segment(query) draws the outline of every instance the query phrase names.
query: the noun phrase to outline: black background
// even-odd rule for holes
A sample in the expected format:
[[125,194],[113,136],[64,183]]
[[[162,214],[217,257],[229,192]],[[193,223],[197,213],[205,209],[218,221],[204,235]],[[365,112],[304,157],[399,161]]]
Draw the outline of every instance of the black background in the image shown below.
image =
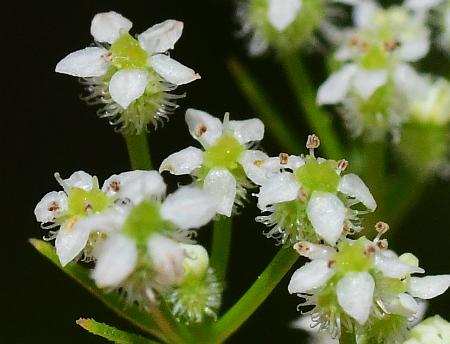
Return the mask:
[[[157,22],[170,18],[185,21],[185,31],[172,56],[199,72],[203,78],[184,88],[189,96],[180,102],[181,106],[165,127],[150,135],[152,157],[156,167],[169,154],[194,143],[185,127],[183,116],[186,107],[196,107],[220,116],[226,111],[231,112],[233,119],[248,118],[256,115],[239,92],[227,70],[227,60],[233,56],[239,57],[257,73],[259,79],[271,90],[271,94],[290,116],[288,120],[296,126],[299,137],[306,137],[308,129],[296,107],[281,71],[271,55],[253,60],[246,58],[244,42],[236,37],[238,26],[234,18],[234,2],[224,0],[189,1],[185,0],[83,1],[57,2],[13,2],[3,9],[4,20],[9,20],[8,29],[3,32],[2,47],[4,88],[1,99],[3,165],[1,171],[3,212],[1,244],[2,260],[1,295],[2,301],[0,343],[102,343],[101,339],[86,333],[73,322],[79,317],[91,317],[124,329],[132,329],[127,323],[116,317],[99,302],[34,251],[26,240],[31,237],[41,237],[44,233],[33,219],[34,206],[46,192],[59,189],[52,175],[57,170],[65,177],[81,169],[98,176],[102,182],[108,175],[129,169],[125,147],[121,139],[105,121],[96,117],[95,110],[77,99],[81,89],[75,78],[54,73],[55,64],[67,54],[90,44],[89,24],[94,14],[101,11],[115,10],[134,21],[133,33],[138,33]],[[399,229],[392,245],[400,251],[411,251],[421,258],[421,265],[431,274],[449,273],[449,186],[446,181],[438,180],[427,188],[419,203]],[[252,202],[235,221],[229,281],[225,294],[224,307],[228,307],[248,288],[276,251],[275,244],[261,235],[263,227],[253,221],[256,211]],[[287,294],[288,276],[267,301],[229,342],[236,343],[257,342],[261,343],[302,342],[305,333],[289,329],[288,323],[299,315],[296,310],[297,298]],[[431,302],[429,314],[439,313],[450,319],[450,293]],[[309,60],[309,67],[317,82],[324,79],[320,57],[312,55]],[[277,154],[278,148],[268,137],[262,145],[271,153]],[[429,65],[448,64],[448,60],[429,60]],[[203,240],[208,238],[208,229],[204,229]],[[167,178],[172,186],[177,181]]]

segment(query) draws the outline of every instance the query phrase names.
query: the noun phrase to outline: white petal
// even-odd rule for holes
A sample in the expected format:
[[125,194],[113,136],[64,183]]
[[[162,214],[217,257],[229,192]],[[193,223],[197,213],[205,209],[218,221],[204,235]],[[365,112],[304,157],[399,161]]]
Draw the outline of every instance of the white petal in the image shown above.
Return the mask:
[[216,213],[216,199],[210,193],[196,187],[188,186],[180,188],[175,192],[168,196],[162,205],[161,210],[161,216],[165,219],[170,221],[177,225],[182,230],[193,228],[198,228],[208,223],[213,218]]
[[386,305],[385,305],[388,312],[391,313],[404,316],[409,318],[417,313],[420,309],[419,304],[415,301],[413,297],[406,293],[402,293],[397,296],[393,301]]
[[172,174],[177,175],[182,175],[189,174],[200,167],[203,162],[203,151],[197,148],[190,146],[178,152],[172,154],[165,159],[164,159],[159,168],[159,172],[168,171]]
[[98,287],[116,287],[132,273],[137,263],[138,257],[137,249],[134,240],[122,235],[114,235],[102,243],[101,252],[98,257],[95,268],[92,272],[92,277],[95,281]]
[[282,31],[288,27],[295,19],[302,6],[302,0],[269,0],[268,17],[270,22],[278,31]]
[[71,53],[58,62],[55,68],[56,72],[78,77],[96,77],[104,75],[108,69],[108,62],[102,57],[108,50],[98,47],[89,47]]
[[34,213],[37,221],[43,223],[52,222],[67,210],[67,197],[66,193],[62,191],[57,192],[53,191],[48,193],[39,201],[34,210]]
[[450,284],[450,275],[437,275],[433,276],[428,276],[420,278],[418,277],[412,277],[410,281],[409,292],[413,297],[417,297],[423,299],[429,299],[433,298],[442,294],[449,288]]
[[406,0],[404,3],[406,7],[408,7],[415,10],[427,10],[434,7],[438,5],[443,1],[441,0]]
[[292,173],[286,172],[282,172],[284,173],[279,173],[273,176],[265,183],[261,186],[260,191],[258,195],[258,208],[263,211],[267,210],[268,206],[273,204],[291,201],[297,198],[299,193],[300,185],[295,179]]
[[293,247],[299,254],[312,260],[319,259],[324,259],[329,260],[333,258],[336,254],[336,250],[331,247],[326,245],[316,244],[305,241],[301,241],[296,243]]
[[62,181],[64,185],[68,188],[77,188],[82,189],[86,191],[90,191],[95,185],[98,182],[92,176],[87,173],[83,171],[76,171],[68,178]]
[[194,109],[188,109],[185,114],[185,119],[189,129],[191,136],[198,140],[202,145],[206,147],[212,145],[223,133],[223,126],[221,121],[217,118],[212,116],[206,112]]
[[423,98],[424,94],[426,94],[430,88],[429,79],[418,73],[411,65],[405,63],[401,63],[397,65],[394,71],[393,78],[396,88],[413,101]]
[[235,178],[228,170],[224,169],[214,169],[209,172],[204,181],[204,189],[208,191],[215,199],[216,209],[217,213],[230,217],[232,212],[234,202],[236,194],[236,182]]
[[426,56],[429,51],[431,42],[430,41],[429,32],[425,30],[422,32],[416,34],[413,40],[403,41],[401,46],[395,52],[397,57],[404,61],[409,62],[414,62]]
[[327,243],[334,246],[341,235],[342,234],[346,210],[345,206],[339,198],[331,193],[314,191],[308,203],[307,210],[307,215],[317,234],[323,238]]
[[159,198],[165,195],[166,189],[166,185],[161,175],[156,171],[135,170],[122,173],[118,175],[113,175],[105,181],[102,190],[108,195],[115,195],[116,198],[126,199],[131,200],[135,205],[146,199]]
[[146,71],[141,69],[128,69],[126,70],[121,70],[115,73],[112,77],[109,84],[109,91],[113,100],[124,108],[126,109],[132,102],[140,97],[144,94],[146,87],[148,83],[148,75]]
[[358,69],[354,76],[353,82],[353,86],[358,94],[360,94],[365,101],[370,98],[377,89],[386,84],[388,78],[387,71],[383,70],[372,70]]
[[151,65],[157,73],[169,82],[175,85],[183,85],[189,83],[193,81],[202,78],[194,70],[190,68],[185,66],[177,61],[164,54],[158,54],[150,57],[149,60]]
[[83,250],[88,240],[90,233],[89,231],[83,228],[79,229],[72,227],[62,225],[56,236],[55,244],[56,252],[61,264],[63,267],[77,257]]
[[237,121],[228,121],[228,128],[232,130],[233,133],[236,138],[241,144],[245,144],[251,142],[259,141],[263,139],[264,135],[264,124],[260,119],[254,118],[253,119]]
[[346,96],[349,90],[351,83],[351,81],[357,69],[356,65],[349,64],[342,67],[342,69],[334,73],[319,87],[317,97],[317,102],[319,105],[334,104],[341,102]]
[[162,286],[166,287],[178,284],[183,279],[184,275],[183,261],[186,255],[183,247],[177,242],[161,235],[153,235],[147,243],[147,251],[151,261],[153,270],[156,272],[155,281]]
[[366,272],[356,272],[352,273],[349,273],[338,282],[336,291],[339,304],[343,308],[345,312],[353,318],[358,321],[359,324],[364,325],[368,319],[373,302],[373,296],[375,285],[374,281],[370,274]]
[[183,22],[174,20],[167,20],[151,27],[139,35],[138,36],[138,40],[142,48],[146,50],[149,54],[158,53],[162,53],[174,48],[175,43],[178,41],[182,34],[183,28]]
[[351,197],[355,198],[366,206],[371,211],[375,210],[377,206],[376,202],[367,186],[365,184],[360,177],[354,174],[347,174],[342,177],[339,184],[338,190],[343,193]]
[[120,36],[126,33],[130,30],[132,26],[132,22],[118,13],[111,11],[109,12],[99,13],[95,15],[91,23],[90,31],[95,40],[99,42],[106,42],[111,44],[115,42]]
[[379,9],[380,9],[378,5],[372,0],[365,0],[361,1],[354,1],[355,6],[352,14],[353,20],[356,26],[361,27],[366,27],[374,25],[374,17]]
[[305,164],[305,162],[304,158],[300,156],[290,155],[286,167],[291,169],[294,170],[298,169],[299,168]]
[[267,154],[261,151],[257,150],[246,150],[241,156],[239,161],[243,168],[248,178],[256,184],[261,185],[268,180],[269,177],[279,170],[279,163],[277,164],[278,166],[274,166],[268,163],[269,158]]
[[78,220],[73,226],[72,231],[86,231],[90,233],[95,232],[107,233],[109,234],[120,230],[122,226],[125,221],[128,214],[128,209],[121,208],[117,207],[94,215],[89,216],[85,218]]
[[410,265],[403,262],[397,257],[391,257],[384,255],[382,251],[376,253],[375,258],[375,267],[380,271],[387,277],[394,278],[403,278],[413,273],[423,273],[424,270],[416,266]]
[[299,293],[306,293],[310,291],[323,285],[331,276],[335,272],[330,268],[327,260],[318,259],[305,264],[300,268],[294,272],[293,276],[292,276],[288,286],[288,290],[290,294]]

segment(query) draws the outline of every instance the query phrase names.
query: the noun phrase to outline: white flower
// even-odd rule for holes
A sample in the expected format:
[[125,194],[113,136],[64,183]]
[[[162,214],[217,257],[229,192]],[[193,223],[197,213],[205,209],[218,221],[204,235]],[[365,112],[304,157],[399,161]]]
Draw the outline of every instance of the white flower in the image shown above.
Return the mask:
[[279,158],[269,158],[260,154],[248,154],[244,167],[248,175],[253,181],[261,186],[258,196],[258,206],[261,211],[270,214],[259,216],[256,220],[272,228],[265,235],[278,239],[282,243],[294,243],[300,240],[317,241],[321,239],[325,240],[328,244],[333,245],[342,237],[346,236],[350,232],[355,232],[361,229],[358,219],[360,211],[350,208],[359,202],[369,211],[375,210],[376,202],[364,182],[356,174],[349,174],[341,175],[343,166],[349,164],[345,161],[336,162],[332,160],[316,159],[313,154],[303,157],[281,154]]
[[327,6],[333,1],[301,0],[252,0],[245,2],[241,2],[237,12],[238,17],[242,24],[242,34],[250,36],[249,52],[253,55],[258,55],[262,53],[270,46],[281,51],[292,51],[311,39],[316,30],[321,28],[321,24],[325,21],[327,12]]
[[134,38],[128,33],[132,26],[131,22],[118,13],[111,11],[94,15],[91,25],[91,33],[97,45],[76,51],[63,58],[57,65],[55,71],[59,73],[85,78],[86,89],[88,94],[85,99],[91,103],[104,103],[105,107],[99,111],[99,116],[109,118],[112,123],[119,124],[122,129],[140,132],[145,129],[150,122],[156,123],[158,119],[167,117],[176,107],[174,100],[180,97],[166,93],[173,90],[178,86],[189,83],[201,77],[192,70],[181,64],[164,53],[173,48],[175,44],[181,36],[183,28],[183,23],[175,20],[167,20],[151,27]]
[[428,318],[420,323],[412,329],[408,340],[402,344],[443,344],[450,343],[450,324],[444,319],[437,315],[436,316]]
[[249,186],[243,170],[243,166],[246,155],[248,151],[246,146],[261,140],[264,134],[264,124],[257,118],[239,121],[230,121],[226,113],[223,122],[203,111],[192,109],[187,109],[185,118],[191,135],[200,142],[204,150],[193,147],[189,147],[171,155],[164,160],[159,168],[160,172],[167,171],[176,175],[190,174],[196,177],[202,186],[215,197],[218,213],[227,216],[231,216],[234,204],[241,204],[241,199],[245,197],[245,187]]
[[[214,200],[209,194],[198,188],[190,186],[182,187],[162,200],[161,186],[155,186],[152,193],[146,187],[146,194],[139,203],[126,207],[120,207],[86,219],[79,225],[92,231],[109,232],[108,238],[97,247],[95,252],[97,263],[93,271],[92,276],[98,286],[104,288],[123,288],[129,301],[143,301],[153,288],[160,290],[177,285],[185,279],[185,266],[186,250],[182,242],[189,242],[193,230],[206,224],[214,217],[216,208]],[[125,181],[122,186],[125,190]]]
[[355,26],[340,33],[341,37],[341,43],[334,57],[343,63],[342,67],[331,75],[319,88],[317,98],[318,105],[342,104],[341,112],[346,122],[347,126],[354,136],[364,135],[368,140],[379,140],[384,139],[386,132],[392,132],[394,139],[398,139],[398,130],[400,125],[407,117],[407,101],[401,87],[399,78],[409,62],[414,62],[422,58],[428,53],[430,45],[430,31],[426,24],[426,16],[420,11],[414,11],[405,7],[393,6],[387,9],[383,9],[372,0],[354,1],[353,19]]
[[[92,258],[92,248],[99,239],[104,239],[104,234],[109,232],[116,220],[117,216],[107,216],[103,218],[104,211],[109,214],[108,209],[125,205],[131,202],[137,203],[145,198],[152,197],[161,198],[165,193],[166,187],[160,175],[155,171],[132,171],[113,176],[106,180],[100,190],[97,179],[82,171],[76,171],[68,179],[61,179],[58,173],[54,175],[65,191],[53,191],[45,195],[35,208],[35,214],[37,221],[42,223],[44,228],[53,228],[60,226],[58,232],[51,232],[50,239],[55,238],[56,251],[62,266],[64,266],[76,258],[83,252],[84,258],[88,260]],[[86,221],[93,223],[101,222],[104,230],[100,231],[84,225]]]
[[[386,315],[395,315],[403,318],[404,329],[399,328],[399,338],[405,333],[409,322],[422,314],[422,308],[416,299],[427,299],[435,297],[445,292],[450,285],[450,275],[429,276],[421,278],[410,276],[414,273],[421,273],[425,271],[417,266],[417,258],[410,254],[404,254],[398,258],[394,252],[386,250],[387,244],[386,240],[380,240],[381,232],[373,242],[363,237],[355,241],[347,240],[342,241],[338,244],[337,249],[307,242],[300,242],[293,247],[301,254],[311,259],[311,261],[295,271],[287,288],[291,294],[297,294],[306,300],[303,304],[315,307],[310,311],[314,325],[323,330],[327,330],[332,336],[338,336],[341,330],[341,325],[352,331],[355,322],[360,326],[361,334],[368,336],[364,327],[367,323],[370,328],[377,321],[382,325]],[[375,334],[383,339],[383,332]]]
[[327,333],[319,330],[319,326],[313,326],[316,324],[312,321],[310,316],[301,316],[296,320],[291,323],[291,328],[298,329],[306,331],[310,334],[310,341],[307,343],[314,344],[339,344],[339,339],[334,339]]

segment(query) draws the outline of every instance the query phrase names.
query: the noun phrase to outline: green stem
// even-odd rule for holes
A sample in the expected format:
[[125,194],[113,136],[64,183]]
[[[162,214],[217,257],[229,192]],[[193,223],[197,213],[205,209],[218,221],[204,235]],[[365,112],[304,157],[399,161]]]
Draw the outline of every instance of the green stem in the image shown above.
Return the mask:
[[377,210],[374,212],[364,217],[366,230],[372,230],[377,221],[387,221],[386,214],[387,206],[385,202],[385,197],[387,189],[386,168],[386,142],[370,142],[363,144],[363,163],[364,161],[362,176],[363,180],[368,186],[378,205]]
[[420,177],[416,174],[410,171],[403,171],[398,178],[396,183],[390,186],[390,197],[385,201],[387,202],[386,209],[386,218],[393,231],[397,229],[400,224],[405,217],[412,209],[428,184],[428,180]]
[[357,344],[356,335],[354,332],[348,332],[344,330],[346,329],[342,329],[340,338],[339,339],[339,343],[342,344]]
[[298,258],[298,254],[292,248],[282,248],[272,260],[263,272],[254,283],[241,298],[213,327],[211,335],[211,343],[222,343],[238,329],[256,310],[265,300]]
[[163,300],[159,300],[158,304],[153,303],[149,303],[148,306],[151,316],[152,314],[153,319],[160,329],[164,334],[167,339],[167,343],[176,344],[183,344],[187,343],[187,339],[189,336],[185,327],[182,327],[172,315],[166,304]]
[[124,138],[127,146],[130,162],[133,169],[138,170],[148,170],[152,169],[152,165],[146,132],[139,134],[132,134],[125,133]]
[[228,64],[230,71],[242,93],[247,99],[250,104],[259,115],[264,122],[274,140],[284,149],[290,152],[299,152],[304,149],[297,138],[298,136],[291,126],[287,125],[285,121],[282,120],[280,111],[273,104],[266,93],[251,74],[250,71],[235,59],[231,59]]
[[232,221],[230,217],[220,216],[214,223],[212,244],[211,265],[214,269],[220,281],[224,281],[225,280],[228,264],[230,253],[230,248],[232,232]]
[[326,156],[335,159],[339,159],[344,157],[344,150],[340,141],[332,125],[330,115],[319,107],[316,102],[316,91],[302,62],[301,56],[297,53],[281,54],[281,61],[285,71],[286,75],[290,82],[299,106],[302,111],[305,115],[308,123],[310,127],[321,140],[321,145]]

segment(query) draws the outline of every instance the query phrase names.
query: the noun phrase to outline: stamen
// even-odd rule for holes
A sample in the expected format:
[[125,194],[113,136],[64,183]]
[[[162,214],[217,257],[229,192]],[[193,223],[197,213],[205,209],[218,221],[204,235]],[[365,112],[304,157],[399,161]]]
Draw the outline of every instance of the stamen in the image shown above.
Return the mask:
[[314,149],[318,148],[320,145],[320,139],[314,134],[308,136],[306,144],[306,148],[310,150],[310,154],[313,158],[314,156]]
[[389,226],[387,223],[380,221],[376,223],[375,228],[375,229],[378,233],[375,239],[374,238],[374,242],[378,242],[382,235],[388,231],[389,230]]
[[349,166],[349,162],[347,160],[343,159],[342,159],[338,161],[338,165],[337,167],[340,172],[346,172],[344,171],[348,170]]
[[288,154],[284,153],[280,153],[279,156],[280,164],[282,165],[286,165],[288,164],[289,156]]
[[49,211],[54,212],[60,209],[60,208],[59,204],[55,201],[54,201],[49,204],[48,209]]
[[68,193],[70,189],[68,185],[65,182],[60,176],[59,172],[55,172],[54,175],[54,177],[56,180],[61,186],[66,193],[66,194]]
[[395,39],[393,39],[393,40],[385,42],[384,43],[384,48],[387,52],[391,52],[397,49],[401,46],[401,42],[399,40]]
[[197,137],[201,137],[207,130],[207,126],[204,124],[200,124],[202,125],[197,126],[195,130],[195,136]]

